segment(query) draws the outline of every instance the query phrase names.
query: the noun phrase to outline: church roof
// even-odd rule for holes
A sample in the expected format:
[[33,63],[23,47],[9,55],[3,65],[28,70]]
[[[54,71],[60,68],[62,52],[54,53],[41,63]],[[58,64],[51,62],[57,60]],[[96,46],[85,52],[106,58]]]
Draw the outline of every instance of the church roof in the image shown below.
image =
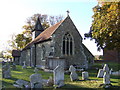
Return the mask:
[[30,46],[36,43],[44,41],[50,39],[50,38],[52,35],[61,24],[64,20],[61,21],[54,25],[46,29],[32,41],[22,50],[30,48]]

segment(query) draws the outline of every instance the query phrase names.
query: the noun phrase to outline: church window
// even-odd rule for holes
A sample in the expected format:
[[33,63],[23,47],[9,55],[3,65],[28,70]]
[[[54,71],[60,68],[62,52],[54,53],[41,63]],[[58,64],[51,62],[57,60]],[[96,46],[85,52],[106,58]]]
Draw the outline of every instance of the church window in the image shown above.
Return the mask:
[[63,38],[63,44],[62,47],[63,45],[62,50],[63,55],[72,55],[73,53],[73,40],[72,36],[68,33],[66,33]]
[[46,50],[44,45],[42,45],[41,59],[44,60],[45,58],[45,56]]

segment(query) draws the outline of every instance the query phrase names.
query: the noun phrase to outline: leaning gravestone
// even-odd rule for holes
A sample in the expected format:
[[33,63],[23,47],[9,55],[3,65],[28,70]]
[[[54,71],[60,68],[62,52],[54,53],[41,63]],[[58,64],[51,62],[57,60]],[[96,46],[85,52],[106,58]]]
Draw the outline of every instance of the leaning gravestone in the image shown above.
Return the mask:
[[103,84],[106,84],[104,85],[109,84],[110,84],[110,75],[106,72],[104,72],[103,79]]
[[42,88],[42,79],[41,74],[33,74],[30,76],[30,80],[31,88]]
[[99,69],[98,75],[97,76],[98,78],[102,78],[104,74],[104,73],[103,69]]
[[89,76],[88,72],[84,71],[83,73],[82,71],[82,79],[84,80],[88,80]]
[[75,69],[73,65],[71,65],[69,69],[70,73],[71,71],[70,77],[71,81],[73,81],[78,80],[78,76],[76,72],[76,67]]
[[63,67],[60,65],[59,65],[53,70],[54,78],[54,85],[58,87],[58,88],[64,86],[64,67]]
[[11,74],[10,65],[9,64],[5,64],[7,65],[2,66],[2,74],[3,78],[11,78]]
[[107,64],[105,64],[103,68],[103,71],[107,73],[109,73],[109,68]]

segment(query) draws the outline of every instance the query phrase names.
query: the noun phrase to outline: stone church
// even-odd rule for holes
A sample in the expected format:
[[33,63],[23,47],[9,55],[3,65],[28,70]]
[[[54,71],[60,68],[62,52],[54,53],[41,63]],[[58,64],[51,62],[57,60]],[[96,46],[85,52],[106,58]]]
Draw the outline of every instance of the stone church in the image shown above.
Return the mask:
[[21,65],[23,65],[23,62],[25,62],[27,66],[32,66],[32,67],[36,66],[42,68],[54,69],[57,65],[62,65],[65,69],[69,68],[70,65],[72,65],[76,66],[80,68],[84,68],[86,69],[90,67],[94,62],[93,58],[95,57],[92,54],[86,47],[82,42],[83,39],[80,34],[70,17],[69,14],[65,19],[50,27],[44,30],[42,27],[39,17],[36,23],[33,32],[32,30],[33,36],[33,40],[21,51],[21,55],[20,55],[18,63]]

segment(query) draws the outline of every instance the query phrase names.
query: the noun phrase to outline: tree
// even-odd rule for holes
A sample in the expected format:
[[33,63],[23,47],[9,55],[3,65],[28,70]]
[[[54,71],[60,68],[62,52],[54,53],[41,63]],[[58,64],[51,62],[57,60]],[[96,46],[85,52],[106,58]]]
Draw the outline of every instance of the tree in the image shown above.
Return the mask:
[[26,23],[27,24],[23,26],[24,31],[25,30],[29,30],[32,31],[33,30],[38,17],[39,17],[42,25],[44,29],[45,29],[54,24],[62,20],[63,18],[64,17],[60,15],[58,16],[49,16],[45,14],[44,15],[37,13],[39,14],[34,14],[34,15],[28,18],[27,17]]
[[95,40],[95,43],[97,43],[98,49],[99,50],[104,48],[111,49],[115,49],[120,50],[120,1],[118,2],[100,2],[101,1],[99,0],[98,0],[99,2],[98,1],[99,4],[93,8],[94,14],[92,17],[93,18],[92,25],[90,29],[89,33],[87,33],[85,34],[85,38],[90,38]]
[[2,50],[0,53],[0,58],[3,58],[4,57],[3,52]]
[[62,20],[64,18],[61,16],[51,16],[39,14],[34,14],[34,15],[28,18],[27,18],[26,23],[27,24],[23,26],[23,30],[24,29],[22,33],[15,35],[14,33],[11,37],[11,40],[8,41],[9,45],[9,46],[12,48],[8,50],[9,52],[14,49],[17,50],[22,50],[32,39],[32,32],[30,31],[34,30],[34,27],[38,17],[40,18],[43,28],[45,29],[54,24]]

